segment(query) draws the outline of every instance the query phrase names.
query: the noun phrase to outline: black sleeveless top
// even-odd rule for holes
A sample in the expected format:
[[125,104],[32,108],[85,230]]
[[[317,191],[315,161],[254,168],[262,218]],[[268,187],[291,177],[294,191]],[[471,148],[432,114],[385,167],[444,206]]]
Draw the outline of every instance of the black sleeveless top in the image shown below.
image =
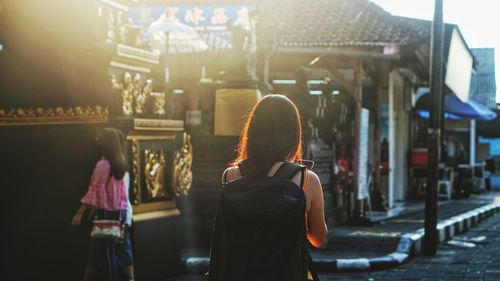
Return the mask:
[[280,167],[273,177],[265,177],[258,179],[248,179],[244,177],[224,185],[217,210],[213,231],[209,275],[209,281],[306,281],[309,259],[306,243],[305,216],[306,199],[302,188],[289,180],[299,171],[305,171],[305,167],[293,163],[285,162]]

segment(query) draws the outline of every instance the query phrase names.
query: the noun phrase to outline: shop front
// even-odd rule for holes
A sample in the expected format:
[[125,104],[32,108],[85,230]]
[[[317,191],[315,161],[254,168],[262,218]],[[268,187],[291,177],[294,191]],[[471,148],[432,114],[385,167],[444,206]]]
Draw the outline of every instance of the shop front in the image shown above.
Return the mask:
[[[487,94],[481,91],[479,80],[481,80],[481,84],[485,83],[483,75],[472,73],[472,68],[479,73],[483,73],[484,63],[483,58],[468,48],[458,28],[453,25],[446,25],[447,49],[447,63],[445,83],[447,87],[443,96],[443,115],[444,119],[442,132],[441,165],[440,171],[439,197],[445,199],[468,196],[472,193],[479,193],[485,191],[484,160],[476,156],[477,137],[476,132],[476,123],[496,119],[496,113],[483,103],[489,98],[478,101],[478,96]],[[420,197],[425,196],[426,174],[426,150],[427,142],[425,130],[427,130],[427,121],[429,117],[429,88],[425,87],[417,88],[415,103],[413,108],[415,119],[413,130],[414,141],[412,151],[411,173],[414,190],[413,196]]]

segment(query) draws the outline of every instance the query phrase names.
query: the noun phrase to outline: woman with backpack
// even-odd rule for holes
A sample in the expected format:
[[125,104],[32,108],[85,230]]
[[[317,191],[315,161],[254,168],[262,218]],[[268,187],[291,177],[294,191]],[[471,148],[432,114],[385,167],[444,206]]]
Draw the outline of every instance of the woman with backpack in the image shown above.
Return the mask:
[[324,243],[327,232],[324,215],[324,205],[322,189],[318,176],[314,172],[299,164],[302,156],[302,132],[299,112],[293,102],[284,95],[267,95],[253,107],[241,135],[238,147],[238,155],[229,168],[225,170],[222,177],[223,187],[214,226],[209,274],[209,280],[233,281],[270,280],[304,281],[312,279],[310,259],[306,246],[307,240],[315,247],[320,247]]

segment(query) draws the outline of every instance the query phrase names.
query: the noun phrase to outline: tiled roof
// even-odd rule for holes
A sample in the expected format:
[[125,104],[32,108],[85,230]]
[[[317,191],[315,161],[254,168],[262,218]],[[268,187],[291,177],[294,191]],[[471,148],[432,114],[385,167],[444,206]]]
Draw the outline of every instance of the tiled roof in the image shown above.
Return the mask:
[[471,98],[477,101],[482,103],[491,108],[496,108],[496,92],[495,71],[495,67],[494,62],[495,58],[494,49],[492,48],[479,48],[477,49],[471,49],[476,61],[475,68],[476,72],[471,78],[470,94]]
[[264,25],[276,30],[279,37],[279,45],[287,47],[319,47],[342,46],[383,46],[395,43],[406,44],[419,40],[426,39],[429,35],[429,29],[421,29],[400,17],[394,16],[372,2],[364,0],[268,0],[261,2],[260,7],[262,15],[261,20],[264,21]]

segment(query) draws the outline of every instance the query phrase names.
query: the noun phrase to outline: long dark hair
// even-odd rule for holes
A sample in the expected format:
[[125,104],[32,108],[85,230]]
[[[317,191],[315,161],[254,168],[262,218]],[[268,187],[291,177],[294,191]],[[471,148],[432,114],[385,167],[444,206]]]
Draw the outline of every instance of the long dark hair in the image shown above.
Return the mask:
[[245,176],[253,177],[264,176],[276,161],[290,161],[295,162],[301,159],[302,155],[302,131],[299,112],[294,103],[284,95],[271,94],[264,97],[254,106],[247,120],[241,135],[238,147],[238,155],[231,165],[235,166],[243,163],[247,172]]
[[105,157],[110,163],[111,168],[110,175],[117,179],[122,179],[125,173],[128,169],[128,164],[126,158],[124,146],[124,142],[125,142],[123,133],[117,129],[113,128],[103,128],[99,133],[96,140],[99,149],[100,155]]

